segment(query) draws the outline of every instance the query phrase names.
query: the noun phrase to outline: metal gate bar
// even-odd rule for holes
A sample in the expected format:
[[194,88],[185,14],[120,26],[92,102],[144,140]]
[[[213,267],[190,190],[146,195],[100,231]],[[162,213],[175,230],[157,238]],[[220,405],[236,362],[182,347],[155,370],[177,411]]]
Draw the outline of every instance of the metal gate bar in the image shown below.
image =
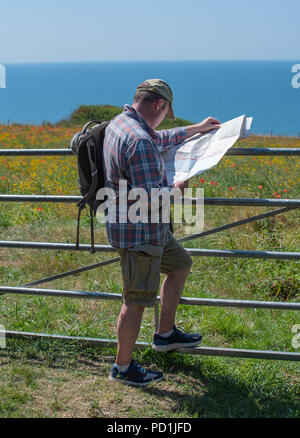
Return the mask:
[[[178,242],[181,243],[189,241],[212,234],[228,229],[258,220],[281,213],[283,213],[291,210],[294,208],[285,208],[273,211],[238,221],[219,227],[215,228],[183,238],[178,239]],[[119,258],[115,258],[113,259],[88,266],[74,270],[69,271],[59,274],[37,280],[31,282],[23,285],[23,287],[36,285],[46,283],[53,280],[76,274],[103,266],[109,264],[117,262],[121,259]]]
[[[264,207],[262,206],[271,207],[300,207],[300,199],[274,199],[252,198],[204,198],[204,205],[227,206],[245,206]],[[49,203],[77,203],[83,198],[80,196],[67,196],[45,195],[0,195],[0,202],[18,202]],[[191,198],[185,197],[185,199],[190,199],[194,206],[196,203],[196,198]],[[177,202],[173,203],[177,205]]]
[[284,208],[280,209],[254,216],[238,221],[234,222],[218,227],[199,233],[193,235],[178,239],[177,240],[181,243],[196,239],[202,237],[219,232],[232,228],[246,224],[252,222],[266,218],[272,216],[290,211],[294,209],[293,207],[287,207],[289,208]]
[[[294,199],[285,200],[261,199],[204,198],[204,205],[241,206],[281,206],[286,208],[252,217],[180,239],[180,243],[190,240],[264,218],[288,211],[300,206],[300,200]],[[176,350],[177,352],[193,354],[235,357],[300,361],[300,353],[218,348],[208,347],[197,347]],[[260,308],[290,310],[300,310],[300,303],[213,299],[182,297],[179,304],[247,308]],[[55,296],[59,297],[122,300],[122,295],[118,294],[76,291],[66,291],[20,287],[12,287],[0,286],[0,293],[6,293]],[[214,250],[185,248],[189,254],[195,256],[269,258],[296,260],[300,259],[300,253],[293,252],[248,251],[226,250]],[[86,338],[69,336],[22,332],[6,331],[5,335],[12,338],[17,337],[28,339],[48,338],[65,341],[78,341],[100,346],[117,346],[117,340]],[[240,156],[268,155],[279,156],[300,156],[300,148],[230,148],[225,155]],[[0,195],[0,202],[78,202],[82,197],[72,196]],[[34,155],[55,156],[70,156],[73,152],[69,149],[57,149],[0,149],[0,156],[30,156]],[[22,242],[0,241],[0,247],[69,250],[75,250],[75,245],[70,244],[39,242]],[[108,245],[96,245],[96,250],[106,252],[113,252],[116,250]],[[157,328],[159,315],[158,306],[161,298],[158,297],[155,309],[155,325]],[[29,285],[39,284],[48,281],[49,277],[29,283]],[[80,251],[90,251],[90,245],[80,245]],[[67,274],[79,271],[73,270],[50,278],[61,278]],[[149,344],[137,342],[136,348],[147,348]],[[98,265],[111,263],[118,260],[117,258],[106,262],[102,262]],[[196,199],[190,198],[195,206]]]
[[[241,250],[221,250],[211,249],[185,248],[188,253],[192,256],[221,257],[246,258],[280,259],[285,260],[300,260],[300,252],[253,251]],[[80,244],[78,250],[76,248],[76,244],[57,243],[45,242],[33,242],[11,241],[0,241],[0,248],[36,249],[66,250],[81,251],[86,251],[90,252],[90,244]],[[116,249],[109,245],[95,245],[95,250],[105,252],[116,252]]]
[[[221,299],[202,298],[182,297],[179,303],[183,305],[192,305],[225,307],[248,308],[257,308],[289,310],[293,310],[295,311],[300,310],[300,303],[290,302],[257,301],[253,300],[243,300]],[[94,299],[107,300],[122,301],[122,295],[108,292],[99,292],[64,290],[37,288],[35,288],[0,286],[0,294],[20,294],[38,296],[52,296],[66,298],[77,298]],[[157,301],[159,304],[160,298],[158,295]]]
[[[242,358],[277,360],[296,361],[300,361],[300,353],[288,352],[281,352],[264,350],[236,349],[210,347],[202,346],[204,347],[182,348],[173,351],[177,353],[190,354],[195,354],[209,356],[235,357]],[[1,333],[5,334],[7,338],[40,339],[48,339],[62,341],[77,342],[100,347],[117,347],[117,340],[70,336],[56,335],[49,334],[26,332],[8,331],[4,332],[0,332]],[[150,344],[142,342],[137,342],[135,345],[135,349],[143,350],[152,346]]]
[[79,273],[91,270],[120,261],[119,257],[107,260],[87,266],[83,267],[73,270],[65,272],[55,275],[30,282],[23,285],[20,287],[27,287],[45,283],[58,279],[73,275],[79,274]]
[[[229,156],[257,156],[255,155],[264,156],[295,156],[300,155],[300,148],[235,148],[235,147],[228,150],[225,154]],[[34,156],[32,155],[41,156],[75,156],[70,149],[57,148],[53,149],[48,148],[46,149],[0,149],[0,156]]]

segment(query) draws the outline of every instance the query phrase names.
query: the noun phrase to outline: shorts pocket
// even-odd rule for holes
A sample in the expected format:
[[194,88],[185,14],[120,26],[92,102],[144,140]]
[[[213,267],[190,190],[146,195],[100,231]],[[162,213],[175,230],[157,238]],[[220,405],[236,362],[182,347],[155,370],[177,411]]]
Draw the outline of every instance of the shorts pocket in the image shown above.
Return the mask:
[[122,265],[124,289],[128,291],[136,291],[155,292],[158,290],[160,282],[160,263],[161,257],[157,256],[152,256],[142,251],[127,251],[123,265]]

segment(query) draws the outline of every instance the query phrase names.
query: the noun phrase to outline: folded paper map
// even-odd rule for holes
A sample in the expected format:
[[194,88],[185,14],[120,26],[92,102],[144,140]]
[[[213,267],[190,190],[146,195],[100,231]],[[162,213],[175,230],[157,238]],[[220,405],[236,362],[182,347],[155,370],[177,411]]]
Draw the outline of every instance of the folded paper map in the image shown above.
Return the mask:
[[172,147],[162,153],[169,186],[171,186],[178,181],[184,181],[205,171],[216,165],[230,148],[234,145],[237,140],[248,137],[252,121],[252,118],[248,118],[244,115],[221,124],[220,128],[201,135],[197,134],[180,144]]

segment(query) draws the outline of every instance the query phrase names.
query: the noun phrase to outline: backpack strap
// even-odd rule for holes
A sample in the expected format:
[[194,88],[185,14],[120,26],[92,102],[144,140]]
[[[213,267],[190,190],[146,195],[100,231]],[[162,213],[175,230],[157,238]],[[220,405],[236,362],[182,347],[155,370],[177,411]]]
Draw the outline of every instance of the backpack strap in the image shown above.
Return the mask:
[[82,135],[85,134],[85,133],[89,126],[95,123],[97,124],[101,124],[101,122],[97,120],[93,120],[88,122],[83,126],[83,127],[80,134]]
[[[94,208],[90,207],[90,212],[91,238],[91,252],[93,255],[96,251],[95,252],[94,230],[94,218],[95,214],[93,209]],[[76,246],[76,250],[80,249],[79,248],[79,244],[80,224],[80,220],[81,212],[84,207],[85,206],[79,205],[78,215],[77,224],[77,229]]]
[[91,252],[93,255],[96,251],[95,252],[94,239],[94,219],[93,221],[94,215],[94,211],[92,207],[90,207],[90,216],[91,234]]
[[83,205],[78,205],[79,209],[78,210],[77,227],[77,231],[76,244],[76,250],[80,249],[79,248],[79,240],[80,224],[80,220],[81,212],[84,207]]

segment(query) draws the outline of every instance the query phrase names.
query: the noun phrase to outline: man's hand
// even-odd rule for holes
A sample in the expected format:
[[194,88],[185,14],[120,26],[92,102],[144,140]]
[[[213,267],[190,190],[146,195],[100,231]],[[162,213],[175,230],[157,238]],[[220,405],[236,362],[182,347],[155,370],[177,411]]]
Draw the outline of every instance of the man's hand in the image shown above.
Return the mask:
[[187,133],[187,138],[188,138],[196,134],[207,132],[215,129],[219,129],[220,127],[221,122],[213,117],[209,117],[197,124],[191,125],[186,127]]
[[219,129],[220,127],[220,121],[212,117],[209,117],[207,118],[198,124],[199,130],[199,132],[207,132],[214,129]]
[[186,187],[187,189],[189,185],[189,181],[187,180],[185,181],[179,181],[175,183],[172,187],[175,188],[179,188],[181,191],[182,195],[184,195],[184,190]]

